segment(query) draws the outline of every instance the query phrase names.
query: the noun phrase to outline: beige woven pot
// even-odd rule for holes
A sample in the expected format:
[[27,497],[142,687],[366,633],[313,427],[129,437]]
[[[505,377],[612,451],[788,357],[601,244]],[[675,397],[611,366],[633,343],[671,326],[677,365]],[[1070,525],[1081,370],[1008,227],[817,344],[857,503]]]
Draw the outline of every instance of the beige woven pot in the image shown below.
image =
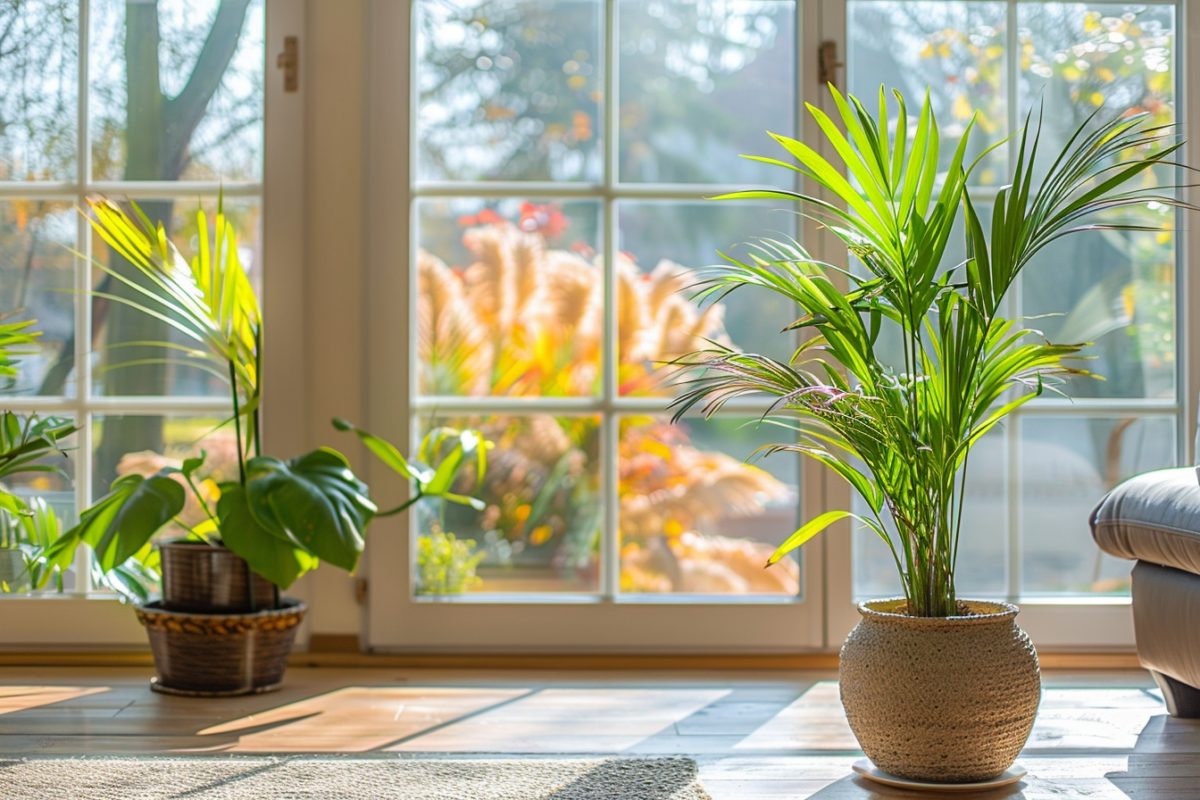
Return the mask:
[[1017,606],[1001,602],[964,601],[971,615],[943,618],[907,617],[904,599],[869,601],[858,606],[862,619],[847,638],[840,655],[840,692],[848,721],[864,752],[879,769],[909,779],[949,783],[978,781],[995,777],[1012,765],[1030,734],[1040,699],[1040,680],[1037,653],[1027,634],[1016,625]]

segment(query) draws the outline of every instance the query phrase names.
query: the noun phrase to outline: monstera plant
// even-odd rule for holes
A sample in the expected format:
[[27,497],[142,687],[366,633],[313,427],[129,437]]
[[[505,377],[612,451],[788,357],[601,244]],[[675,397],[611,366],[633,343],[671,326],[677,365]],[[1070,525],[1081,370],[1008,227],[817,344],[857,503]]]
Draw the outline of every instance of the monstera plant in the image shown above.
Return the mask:
[[[363,551],[366,526],[378,512],[365,484],[354,474],[344,454],[326,446],[287,460],[263,454],[261,444],[262,321],[257,297],[239,258],[235,230],[220,210],[211,221],[202,209],[196,215],[200,246],[197,255],[188,261],[168,239],[161,224],[154,224],[132,203],[130,214],[108,199],[88,201],[92,228],[124,261],[136,268],[136,275],[97,260],[92,263],[130,291],[94,293],[162,320],[182,336],[184,344],[163,341],[154,344],[183,354],[183,363],[227,379],[237,454],[237,479],[219,484],[216,502],[194,480],[206,458],[205,452],[150,475],[127,474],[117,478],[106,495],[80,514],[80,522],[56,542],[49,555],[55,559],[82,543],[91,546],[102,569],[110,570],[143,553],[157,532],[174,526],[191,539],[225,547],[246,561],[251,570],[283,590],[322,561],[353,572]],[[338,428],[355,431],[381,461],[415,482],[417,497],[443,497],[451,502],[474,502],[447,490],[465,453],[482,456],[486,448],[475,432],[453,432],[458,447],[450,450],[440,471],[408,463],[391,444],[338,419]],[[191,492],[204,512],[203,522],[184,526],[178,518]]]
[[[259,691],[276,684],[304,604],[280,600],[279,593],[322,562],[353,572],[363,552],[367,525],[380,513],[343,453],[325,446],[286,460],[261,452],[263,326],[257,297],[240,260],[235,231],[219,207],[212,220],[203,210],[196,211],[198,249],[189,260],[170,241],[162,225],[154,223],[132,202],[128,211],[107,199],[89,201],[90,225],[116,256],[110,263],[92,261],[119,289],[92,294],[158,319],[176,334],[172,341],[137,342],[169,353],[173,362],[218,376],[228,384],[237,474],[219,483],[199,479],[207,457],[203,451],[145,475],[134,471],[117,477],[107,494],[81,513],[79,523],[59,537],[44,553],[48,564],[66,564],[80,545],[90,546],[102,571],[161,554],[163,601],[138,606],[139,616],[149,631],[160,673],[155,688],[193,693]],[[451,503],[475,504],[473,499],[450,491],[459,469],[469,458],[483,475],[488,444],[475,432],[441,429],[421,448],[436,464],[407,459],[390,443],[337,419],[337,428],[354,432],[379,461],[413,483],[415,498],[438,498]],[[216,640],[203,648],[217,654],[226,642],[228,667],[225,683],[213,682],[211,663],[195,675],[177,671],[196,651],[193,643],[176,641],[188,628],[170,614],[191,614],[191,627],[209,631]],[[286,641],[260,643],[278,663],[266,671],[238,661],[247,647],[227,637],[262,624],[259,638],[287,631]],[[180,516],[189,503],[199,509],[197,522]],[[173,530],[181,535],[170,541],[156,541],[156,534]],[[259,623],[256,615],[262,610],[282,617]],[[412,500],[383,513],[400,513]],[[161,657],[169,647],[179,647],[181,652]],[[232,623],[229,616],[255,618]]]

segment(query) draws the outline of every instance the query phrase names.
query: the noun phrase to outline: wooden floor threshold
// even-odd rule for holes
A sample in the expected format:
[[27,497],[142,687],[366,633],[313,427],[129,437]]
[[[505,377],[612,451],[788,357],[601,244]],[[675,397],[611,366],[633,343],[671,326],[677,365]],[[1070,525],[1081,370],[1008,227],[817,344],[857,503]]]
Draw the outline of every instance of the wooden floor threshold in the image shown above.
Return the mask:
[[[800,670],[837,670],[837,653],[762,654],[729,655],[725,654],[556,654],[544,653],[522,654],[385,654],[319,650],[293,653],[289,664],[294,667],[475,669],[570,670],[667,670],[678,671],[711,670],[781,671]],[[123,666],[130,667],[151,666],[153,662],[149,651],[0,651],[0,666]],[[1046,652],[1040,654],[1041,668],[1059,670],[1107,670],[1138,669],[1140,665],[1135,652]]]

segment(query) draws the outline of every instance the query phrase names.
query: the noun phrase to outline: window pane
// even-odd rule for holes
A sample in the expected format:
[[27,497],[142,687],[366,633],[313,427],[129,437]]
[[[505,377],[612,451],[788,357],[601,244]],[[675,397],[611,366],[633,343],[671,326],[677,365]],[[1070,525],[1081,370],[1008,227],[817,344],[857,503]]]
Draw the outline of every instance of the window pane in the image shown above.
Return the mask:
[[69,203],[35,200],[0,201],[0,320],[14,321],[37,320],[34,329],[42,334],[17,360],[18,376],[14,379],[0,379],[0,394],[74,394],[74,347],[75,311],[73,250],[77,232],[77,216]]
[[78,39],[78,0],[25,0],[0,4],[0,74],[3,78],[3,89],[0,93],[0,181],[67,181],[75,179],[77,156]]
[[1044,154],[1053,155],[1065,144],[1072,132],[1100,107],[1104,116],[1146,111],[1154,123],[1165,124],[1175,121],[1175,10],[1173,4],[1139,5],[1021,2],[1017,7],[1022,48],[1021,71],[1022,106],[1042,103],[1054,112],[1046,115],[1042,133]]
[[[1051,245],[1025,273],[1022,296],[1026,315],[1059,314],[1032,322],[1055,341],[1088,341],[1097,343],[1087,352],[1097,360],[1085,366],[1107,380],[1073,379],[1068,387],[1073,396],[1174,399],[1177,345],[1175,308],[1176,240],[1171,231],[1179,224],[1174,210],[1153,203],[1148,207],[1124,210],[1094,221],[1131,222],[1160,230],[1140,233],[1109,232],[1061,240]],[[1043,133],[1047,158],[1063,146],[1073,131],[1100,107],[1102,116],[1147,112],[1153,124],[1169,124],[1175,120],[1174,7],[1046,3],[1023,3],[1019,7],[1025,54],[1022,61],[1022,89],[1027,103],[1042,102],[1056,111],[1046,116]],[[1167,194],[1179,179],[1168,167],[1141,177],[1144,185],[1162,187]]]
[[416,7],[417,177],[421,180],[598,180],[602,172],[602,112],[604,71],[601,23],[604,5],[596,0],[470,0],[454,3],[420,0]]
[[1093,542],[1088,525],[1089,514],[1106,491],[1133,474],[1176,465],[1176,426],[1172,417],[1055,417],[1034,417],[1021,420],[1021,489],[1022,591],[1029,594],[1086,593],[1128,594],[1131,563],[1102,554]]
[[262,173],[264,49],[264,8],[262,0],[249,3],[189,2],[125,2],[121,0],[94,0],[91,4],[89,113],[93,178],[112,180],[258,180]]
[[708,347],[704,339],[723,340],[741,349],[786,360],[795,345],[793,337],[780,331],[796,317],[791,302],[765,290],[745,289],[730,294],[717,304],[707,303],[702,307],[690,300],[688,288],[699,278],[698,269],[720,262],[719,251],[745,256],[745,242],[757,237],[778,238],[795,236],[795,209],[736,202],[621,201],[618,206],[620,260],[618,264],[618,306],[620,337],[620,390],[623,395],[661,394],[669,391],[670,374],[661,363],[691,351]]
[[618,8],[620,179],[626,181],[789,184],[791,174],[737,157],[742,153],[775,156],[776,147],[764,131],[791,135],[795,128],[795,4],[784,0],[620,0]]
[[477,486],[473,465],[463,470],[454,491],[477,497],[487,505],[482,512],[466,507],[433,500],[422,501],[416,511],[418,537],[414,581],[418,595],[453,595],[469,591],[524,593],[555,592],[597,592],[599,585],[599,555],[602,500],[600,493],[599,417],[481,415],[432,418],[422,422],[421,434],[437,426],[479,429],[495,446],[488,454],[488,468],[482,485]]
[[[974,155],[1008,135],[1008,113],[1005,46],[1006,4],[999,2],[916,0],[907,3],[893,0],[847,0],[847,72],[849,89],[871,109],[881,86],[899,89],[913,107],[909,111],[909,142],[914,134],[919,103],[926,92],[941,127],[941,167],[948,168],[962,131],[974,112],[979,114],[971,139]],[[984,185],[998,185],[1006,182],[1006,158],[1002,148],[987,157],[972,174],[972,182]]]
[[[223,374],[203,368],[179,349],[148,346],[141,343],[165,341],[177,346],[196,347],[197,343],[163,321],[111,301],[98,300],[93,303],[93,390],[95,394],[109,396],[227,396],[229,387]],[[218,202],[214,197],[200,200],[141,200],[137,204],[152,220],[163,220],[169,236],[185,258],[190,260],[198,251],[196,212],[201,207],[208,215],[210,240]],[[261,202],[256,198],[224,198],[223,210],[238,234],[238,257],[256,287],[261,285]],[[93,236],[93,258],[130,275],[133,268],[110,250],[98,236]],[[93,288],[106,293],[131,294],[132,290],[99,269],[93,269]]]
[[[1022,288],[1023,314],[1053,342],[1094,342],[1085,352],[1096,359],[1079,365],[1103,378],[1072,377],[1064,388],[1072,397],[1102,397],[1174,399],[1176,367],[1175,255],[1175,213],[1167,208],[1133,210],[1143,224],[1162,229],[1156,232],[1111,232],[1061,239],[1047,247],[1024,272]],[[1130,219],[1130,211],[1120,217]]]
[[622,592],[721,595],[796,595],[800,589],[799,561],[788,557],[765,571],[762,566],[777,546],[796,529],[800,487],[797,457],[780,453],[752,464],[746,462],[758,447],[779,441],[785,430],[757,423],[756,418],[720,416],[707,420],[689,418],[673,426],[666,417],[632,416],[621,418],[619,479]]
[[514,200],[426,199],[418,203],[418,359],[421,393],[439,395],[495,395],[539,397],[593,395],[599,391],[603,322],[603,272],[598,258],[600,206],[596,201],[541,203]]
[[[956,590],[961,598],[1002,597],[1007,594],[1008,533],[1009,529],[1008,500],[1008,458],[1007,435],[1001,427],[987,434],[972,450],[968,462],[968,490],[964,509],[956,575]],[[864,599],[900,596],[902,592],[896,565],[888,548],[873,532],[861,525],[855,525],[853,548],[854,591],[856,598]],[[855,495],[853,512],[862,515],[870,515],[866,505]]]

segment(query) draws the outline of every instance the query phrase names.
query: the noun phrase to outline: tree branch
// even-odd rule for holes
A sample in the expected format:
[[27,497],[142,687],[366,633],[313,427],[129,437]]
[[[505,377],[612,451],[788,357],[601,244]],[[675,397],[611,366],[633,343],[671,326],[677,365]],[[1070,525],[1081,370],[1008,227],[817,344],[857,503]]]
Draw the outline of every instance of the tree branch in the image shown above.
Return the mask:
[[219,86],[236,50],[250,0],[222,0],[194,68],[186,84],[177,96],[167,101],[165,110],[166,134],[168,138],[167,152],[174,156],[182,164],[183,154],[213,95]]

